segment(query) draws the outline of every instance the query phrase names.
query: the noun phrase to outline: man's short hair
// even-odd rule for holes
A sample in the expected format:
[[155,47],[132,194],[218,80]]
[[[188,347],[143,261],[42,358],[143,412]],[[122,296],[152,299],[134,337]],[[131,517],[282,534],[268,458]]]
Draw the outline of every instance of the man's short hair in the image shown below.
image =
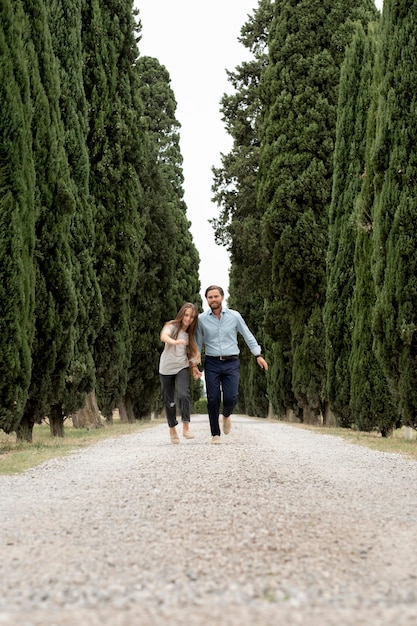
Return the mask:
[[216,285],[212,285],[208,287],[207,287],[205,291],[205,296],[207,299],[207,295],[209,291],[214,290],[218,290],[222,297],[223,295],[224,297],[224,292],[222,287]]

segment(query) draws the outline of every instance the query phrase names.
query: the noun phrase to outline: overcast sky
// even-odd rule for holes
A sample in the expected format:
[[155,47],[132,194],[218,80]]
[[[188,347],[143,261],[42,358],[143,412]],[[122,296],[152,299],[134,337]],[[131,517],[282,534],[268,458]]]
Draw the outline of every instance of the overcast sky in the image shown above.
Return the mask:
[[[171,84],[177,103],[177,119],[181,125],[180,138],[180,148],[184,161],[183,165],[185,198],[194,242],[200,256],[200,276],[203,305],[207,309],[204,293],[205,288],[212,283],[223,286],[227,298],[229,261],[227,250],[215,244],[213,229],[207,220],[218,215],[219,209],[211,200],[213,178],[211,167],[220,165],[220,153],[228,154],[233,143],[224,128],[220,112],[220,101],[224,93],[233,94],[233,89],[226,76],[226,69],[232,71],[245,60],[250,59],[249,52],[238,41],[240,30],[258,6],[258,0],[214,0],[204,3],[193,0],[134,0],[135,7],[139,9],[142,23],[142,38],[139,44],[140,54],[157,58],[170,74]],[[376,5],[381,8],[383,0],[376,0]]]

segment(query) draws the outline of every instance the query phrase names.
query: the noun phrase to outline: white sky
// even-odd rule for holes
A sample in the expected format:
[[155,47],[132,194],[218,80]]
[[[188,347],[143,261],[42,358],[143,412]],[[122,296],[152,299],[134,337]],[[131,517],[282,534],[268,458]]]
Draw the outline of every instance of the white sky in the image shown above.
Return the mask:
[[[226,133],[220,112],[220,101],[224,93],[233,94],[232,85],[227,81],[226,69],[232,71],[245,60],[250,59],[249,52],[238,41],[240,30],[258,6],[258,0],[212,0],[204,4],[197,0],[134,0],[135,7],[139,9],[142,23],[142,38],[139,44],[140,55],[156,57],[170,74],[171,84],[177,103],[176,117],[181,125],[180,138],[180,147],[183,158],[184,187],[188,218],[191,223],[191,232],[200,256],[200,276],[203,307],[207,308],[204,296],[205,288],[211,284],[219,284],[224,288],[227,300],[228,286],[229,257],[226,250],[214,243],[214,232],[207,220],[218,216],[219,208],[211,201],[213,177],[211,167],[220,165],[220,155],[229,153],[232,145],[231,139]],[[383,0],[376,0],[376,6],[381,9]]]

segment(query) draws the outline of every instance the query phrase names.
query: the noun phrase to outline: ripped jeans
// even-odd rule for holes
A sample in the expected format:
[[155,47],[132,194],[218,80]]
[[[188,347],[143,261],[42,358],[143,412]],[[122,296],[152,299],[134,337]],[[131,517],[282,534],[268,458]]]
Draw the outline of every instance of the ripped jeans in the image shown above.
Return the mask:
[[181,409],[181,416],[182,422],[190,422],[190,406],[191,402],[190,397],[189,374],[189,367],[186,367],[174,375],[167,375],[159,374],[161,384],[162,396],[164,404],[166,416],[169,427],[175,427],[178,423],[176,416],[177,412],[176,401],[176,395],[180,403]]

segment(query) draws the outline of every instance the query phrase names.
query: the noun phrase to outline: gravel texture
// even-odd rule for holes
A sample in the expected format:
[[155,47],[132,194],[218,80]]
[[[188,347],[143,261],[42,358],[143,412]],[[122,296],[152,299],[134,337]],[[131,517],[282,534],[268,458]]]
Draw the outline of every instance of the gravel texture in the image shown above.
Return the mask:
[[231,433],[217,446],[212,446],[207,416],[193,416],[191,426],[197,438],[171,445],[167,426],[159,424],[138,433],[104,441],[63,459],[50,461],[21,475],[0,477],[0,625],[39,626],[143,626],[244,626],[415,625],[417,621],[417,463],[393,454],[375,452],[339,439],[279,423],[233,415]]

